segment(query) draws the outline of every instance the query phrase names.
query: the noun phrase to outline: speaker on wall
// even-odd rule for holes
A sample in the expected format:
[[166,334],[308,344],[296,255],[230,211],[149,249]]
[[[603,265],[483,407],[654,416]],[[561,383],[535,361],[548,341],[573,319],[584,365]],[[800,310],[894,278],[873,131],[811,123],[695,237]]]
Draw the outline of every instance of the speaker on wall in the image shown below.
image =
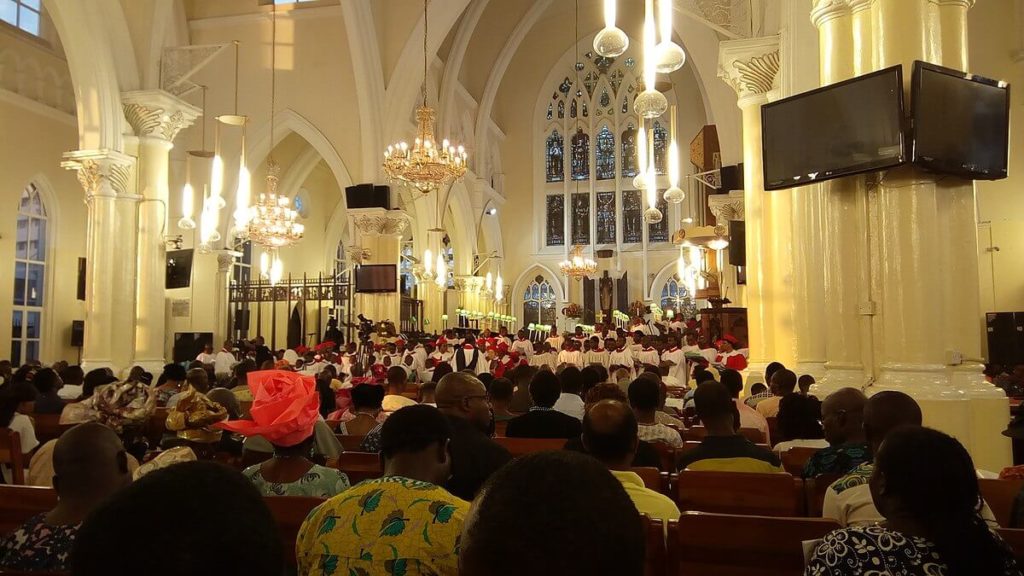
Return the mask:
[[729,220],[729,243],[728,250],[729,264],[736,266],[745,266],[746,255],[745,244],[745,221],[739,220]]
[[347,208],[351,209],[356,208],[377,208],[390,209],[390,188],[385,185],[376,186],[373,184],[359,184],[352,186],[346,187],[345,191],[346,195]]
[[78,259],[77,286],[77,299],[83,302],[86,298],[86,258],[80,256]]
[[988,359],[990,363],[1010,366],[1024,361],[1024,324],[1024,312],[993,312],[986,314],[986,327],[988,350]]
[[744,181],[743,162],[736,165],[722,166],[720,170],[721,178],[721,186],[717,189],[723,192],[728,192],[734,190],[742,190],[744,187]]
[[234,330],[239,331],[246,331],[249,329],[250,319],[250,310],[246,309],[238,309],[233,312],[234,316],[233,317]]
[[71,340],[70,345],[73,347],[82,347],[84,344],[84,320],[73,320],[71,328]]

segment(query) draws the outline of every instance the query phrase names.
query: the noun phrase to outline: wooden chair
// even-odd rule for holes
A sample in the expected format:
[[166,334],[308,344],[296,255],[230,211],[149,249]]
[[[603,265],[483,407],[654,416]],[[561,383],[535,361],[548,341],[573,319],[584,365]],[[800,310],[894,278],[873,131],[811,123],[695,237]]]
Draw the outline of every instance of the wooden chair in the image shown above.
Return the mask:
[[1005,528],[1010,527],[1013,504],[1014,499],[1024,486],[1024,480],[978,479],[979,487],[983,498],[992,511],[999,525]]
[[11,467],[12,475],[12,484],[21,486],[25,485],[26,458],[21,449],[20,434],[7,428],[0,428],[0,464],[6,464]]
[[[755,444],[761,444],[766,442],[764,435],[758,428],[740,428],[739,433]],[[702,426],[693,426],[686,430],[683,440],[690,441],[701,441],[707,434],[706,428]]]
[[365,437],[364,435],[346,435],[336,434],[336,436],[345,451],[356,452],[360,451],[360,447]]
[[803,515],[803,481],[785,473],[716,472],[684,470],[677,475],[675,494],[680,510],[700,511],[730,514],[741,514],[786,517]]
[[1024,529],[999,528],[997,531],[1000,536],[1011,548],[1017,560],[1018,564],[1024,563]]
[[19,527],[26,521],[34,516],[48,511],[56,506],[58,498],[55,489],[42,487],[0,485],[0,534],[9,534]]
[[383,466],[380,455],[376,453],[370,453],[350,451],[346,451],[340,455],[336,464],[337,469],[345,473],[353,485],[364,480],[378,478],[383,475]]
[[661,471],[671,473],[676,471],[679,454],[678,450],[667,444],[660,442],[649,442],[658,453],[660,460],[660,466]]
[[501,421],[495,421],[495,437],[505,437],[506,430],[508,425],[508,420]]
[[805,511],[808,517],[822,517],[825,495],[831,484],[842,476],[838,474],[824,474],[817,477],[804,480]]
[[797,477],[801,477],[805,466],[807,462],[821,448],[801,447],[792,447],[782,452],[780,456],[784,469],[791,474]]
[[514,458],[516,457],[536,452],[554,450],[561,450],[568,440],[564,439],[553,439],[519,438],[497,437],[493,439],[508,450]]
[[666,494],[669,483],[669,473],[660,471],[657,467],[633,467],[629,469],[638,475],[643,481],[646,488]]
[[832,520],[816,518],[789,518],[684,512],[678,521],[670,521],[668,527],[668,568],[666,575],[685,575],[714,574],[718,576],[794,576],[802,573],[804,566],[802,542],[821,538],[840,526]]
[[297,561],[295,549],[296,539],[302,524],[312,509],[324,502],[322,498],[285,496],[272,496],[263,498],[276,523],[281,540],[285,561],[289,566],[294,567]]
[[33,414],[31,416],[36,436],[40,444],[58,438],[67,430],[74,426],[74,424],[60,424],[60,414]]
[[769,436],[777,442],[782,437],[779,432],[778,427],[777,421],[777,417],[766,417],[769,432]]
[[645,551],[644,576],[664,576],[667,554],[665,540],[664,523],[660,520],[655,520],[645,514],[642,515],[643,527],[646,542]]
[[156,408],[144,426],[144,434],[151,446],[159,446],[163,437],[166,432],[166,421],[168,413],[168,408]]

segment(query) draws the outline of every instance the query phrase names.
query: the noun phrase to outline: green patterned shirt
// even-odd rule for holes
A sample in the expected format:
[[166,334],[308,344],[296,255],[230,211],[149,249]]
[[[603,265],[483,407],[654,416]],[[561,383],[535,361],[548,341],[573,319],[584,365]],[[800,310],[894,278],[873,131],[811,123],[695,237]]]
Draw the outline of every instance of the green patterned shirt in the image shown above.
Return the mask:
[[267,481],[261,474],[261,463],[248,467],[243,471],[243,475],[253,483],[263,496],[298,496],[324,498],[329,498],[336,495],[350,487],[348,476],[336,469],[315,465],[301,478],[295,482],[285,483],[276,483]]
[[301,527],[296,544],[298,573],[303,575],[386,576],[456,575],[458,571],[459,538],[469,503],[455,497],[442,488],[432,484],[398,476],[387,476],[382,478],[365,481],[332,498],[312,511]]

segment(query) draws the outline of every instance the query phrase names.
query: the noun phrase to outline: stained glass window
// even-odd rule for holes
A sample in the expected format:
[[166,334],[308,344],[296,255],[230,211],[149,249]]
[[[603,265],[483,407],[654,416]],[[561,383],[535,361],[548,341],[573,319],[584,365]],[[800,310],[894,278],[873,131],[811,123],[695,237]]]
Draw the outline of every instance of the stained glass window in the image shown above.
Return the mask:
[[637,164],[637,155],[636,146],[637,130],[631,122],[627,126],[626,130],[622,132],[622,176],[629,178],[635,177],[638,173]]
[[622,209],[623,243],[642,243],[642,213],[644,209],[643,205],[641,192],[637,190],[624,190],[622,193]]
[[578,112],[577,100],[574,99],[571,103],[570,110],[570,118],[576,119]]
[[560,182],[564,180],[564,145],[562,137],[556,129],[547,139],[546,148],[546,182]]
[[413,291],[416,285],[415,278],[413,271],[413,263],[412,259],[414,256],[412,240],[403,242],[401,253],[399,269],[401,280],[400,284],[402,296],[413,297]]
[[[624,78],[624,73],[620,70],[615,70],[609,77],[610,82],[614,92],[617,94]],[[628,60],[627,63],[628,66]]]
[[560,194],[555,195],[548,195],[546,198],[546,246],[561,246],[565,245],[564,196]]
[[571,193],[571,236],[573,245],[586,245],[590,244],[590,196],[588,192]]
[[696,306],[692,297],[683,283],[682,285],[674,275],[666,283],[661,294],[661,306],[664,311],[673,310],[676,317],[683,318],[693,318],[696,314]]
[[629,111],[629,104],[628,97],[624,96],[622,100],[622,104],[621,111],[623,114],[627,114]]
[[572,85],[572,81],[567,77],[565,77],[559,87],[559,91],[564,95],[568,95]]
[[669,229],[668,224],[669,220],[668,207],[668,203],[663,197],[664,190],[658,190],[658,200],[656,206],[662,213],[663,217],[661,221],[655,224],[649,224],[648,235],[648,239],[650,243],[661,242],[667,242],[669,239]]
[[596,178],[599,180],[615,179],[615,137],[607,125],[604,125],[600,130],[597,136],[596,165]]
[[602,107],[606,107],[610,105],[611,99],[607,89],[604,89],[600,97],[600,104]]
[[537,276],[525,290],[524,295],[523,324],[533,323],[538,324],[554,325],[556,317],[556,300],[555,291],[550,283],[541,276]]
[[548,120],[552,120],[553,118],[553,105],[549,103],[546,116],[547,121]]
[[29,184],[22,192],[17,212],[15,241],[11,353],[10,360],[16,366],[29,361],[40,360],[44,307],[47,294],[45,280],[48,262],[48,213],[41,194],[35,184]]
[[583,82],[588,94],[588,97],[592,98],[599,77],[597,73],[592,72],[588,72],[585,77]]
[[589,117],[589,112],[588,105],[585,101],[582,104],[582,116],[585,118]]
[[667,130],[658,121],[654,121],[653,128],[653,142],[655,167],[658,174],[665,174],[667,171],[667,155],[668,137]]
[[589,160],[590,158],[589,135],[579,129],[572,139],[572,180],[585,180],[589,178],[590,172]]
[[558,119],[565,119],[565,111],[564,100],[559,100],[557,106],[557,113]]
[[616,214],[615,191],[606,191],[596,193],[597,210],[596,211],[596,229],[597,233],[596,244],[616,244]]

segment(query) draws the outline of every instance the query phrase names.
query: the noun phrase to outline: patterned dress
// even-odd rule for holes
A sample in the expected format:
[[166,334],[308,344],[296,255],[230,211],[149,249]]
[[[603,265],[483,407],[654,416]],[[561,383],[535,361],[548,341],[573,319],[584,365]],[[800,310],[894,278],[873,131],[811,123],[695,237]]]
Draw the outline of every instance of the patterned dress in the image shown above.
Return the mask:
[[825,474],[846,474],[860,465],[871,460],[868,448],[866,443],[854,443],[824,448],[815,453],[806,463],[802,476],[806,478],[813,478]]
[[312,511],[300,529],[296,545],[298,573],[310,576],[330,576],[336,574],[350,576],[391,575],[395,576],[456,575],[462,525],[470,504],[453,496],[439,486],[399,476],[387,476],[382,478],[365,481],[332,498]]
[[299,496],[325,498],[329,498],[336,495],[349,488],[350,484],[347,475],[335,469],[317,465],[313,465],[307,473],[297,481],[289,483],[275,483],[267,481],[260,472],[261,464],[248,467],[243,471],[243,475],[251,481],[263,496]]
[[0,567],[12,570],[35,571],[66,571],[71,548],[81,524],[54,526],[46,524],[44,520],[45,514],[40,514],[30,519],[16,531],[0,540]]

